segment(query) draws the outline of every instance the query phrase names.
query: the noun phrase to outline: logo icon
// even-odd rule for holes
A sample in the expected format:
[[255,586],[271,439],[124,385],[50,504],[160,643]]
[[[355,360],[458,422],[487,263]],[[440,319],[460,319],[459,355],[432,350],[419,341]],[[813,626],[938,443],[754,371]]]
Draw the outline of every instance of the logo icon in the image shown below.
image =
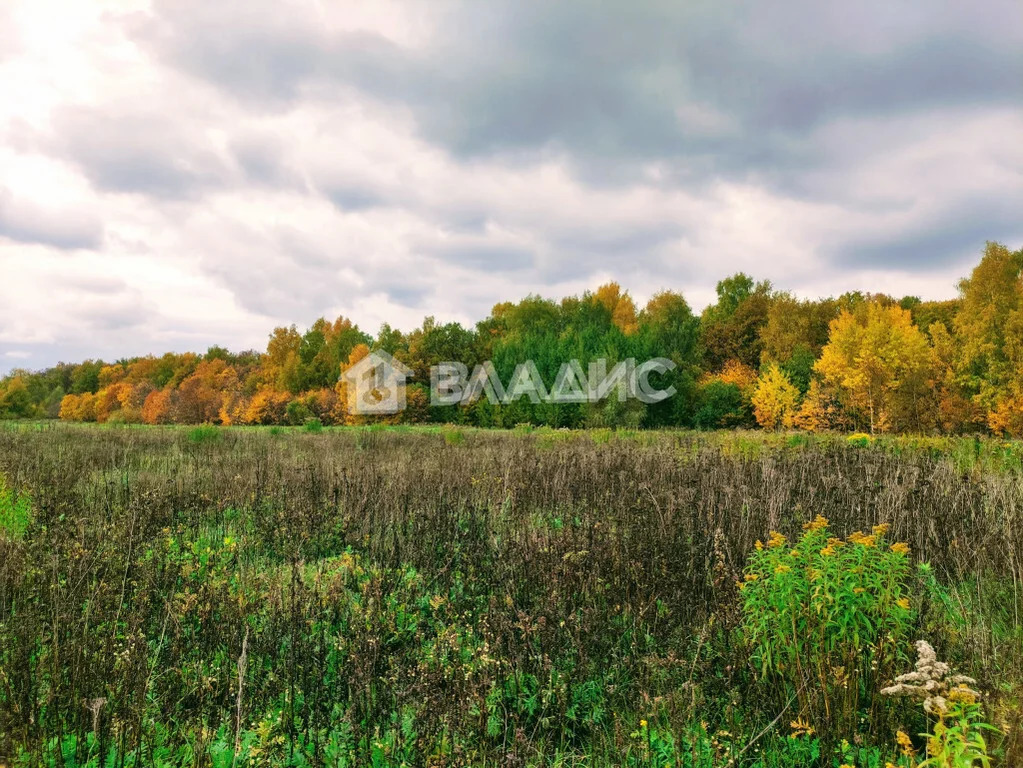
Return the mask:
[[376,350],[359,361],[343,373],[342,380],[347,384],[349,393],[348,406],[350,412],[359,415],[388,415],[398,413],[406,408],[406,389],[405,380],[413,375],[413,371],[383,350]]

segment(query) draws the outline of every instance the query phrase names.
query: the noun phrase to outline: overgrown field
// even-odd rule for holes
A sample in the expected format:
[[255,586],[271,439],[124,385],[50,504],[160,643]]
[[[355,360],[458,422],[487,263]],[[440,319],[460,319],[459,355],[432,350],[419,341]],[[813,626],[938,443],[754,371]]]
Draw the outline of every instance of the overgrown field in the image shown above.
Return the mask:
[[[754,434],[360,429],[118,428],[0,425],[0,764],[72,766],[540,766],[918,766],[929,755],[949,765],[1023,765],[1023,454],[1018,444],[969,440],[908,440]],[[925,657],[893,697],[880,692],[917,662],[917,640],[926,640],[951,671]]]

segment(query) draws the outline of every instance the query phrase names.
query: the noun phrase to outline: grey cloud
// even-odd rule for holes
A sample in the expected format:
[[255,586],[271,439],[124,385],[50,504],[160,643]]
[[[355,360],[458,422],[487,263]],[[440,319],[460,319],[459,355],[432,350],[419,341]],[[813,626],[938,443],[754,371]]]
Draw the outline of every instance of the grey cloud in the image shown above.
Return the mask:
[[98,218],[84,211],[48,209],[17,198],[10,190],[0,187],[0,237],[23,243],[41,244],[67,250],[98,248],[102,242],[104,231],[102,223]]
[[286,148],[282,140],[272,135],[253,133],[244,133],[234,137],[230,143],[230,150],[236,163],[240,166],[248,180],[257,184],[271,186],[289,186],[297,183],[297,175],[287,162]]
[[535,265],[535,254],[527,248],[483,242],[466,242],[446,244],[432,249],[432,254],[444,261],[466,268],[488,272],[513,272],[526,270]]
[[322,189],[323,194],[338,208],[343,211],[360,211],[367,210],[385,205],[389,202],[386,195],[365,186],[338,181],[327,184]]
[[946,105],[971,106],[1018,101],[1023,64],[1023,48],[1010,24],[1023,21],[1011,2],[991,4],[979,22],[950,5],[925,7],[876,2],[858,6],[839,18],[816,2],[791,2],[778,10],[729,4],[701,5],[662,0],[597,6],[581,0],[557,4],[464,3],[428,49],[411,51],[366,33],[331,36],[298,14],[279,29],[258,8],[240,21],[227,4],[206,4],[190,15],[164,4],[148,40],[165,59],[240,96],[260,95],[270,105],[312,93],[315,85],[332,83],[413,108],[424,135],[462,156],[556,151],[573,158],[585,173],[613,181],[630,163],[673,160],[679,173],[740,175],[800,168],[807,160],[801,141],[816,124],[845,115],[889,114]]
[[871,233],[865,236],[855,237],[831,250],[828,256],[832,263],[845,267],[883,267],[895,265],[912,270],[938,269],[960,263],[967,267],[978,258],[986,240],[995,240],[1011,244],[1023,243],[1023,218],[1018,214],[1023,208],[1023,191],[1013,196],[1003,197],[983,196],[965,201],[960,208],[939,211],[937,215],[925,217],[908,227],[904,226],[893,232]]
[[54,144],[57,151],[74,163],[96,187],[108,191],[141,193],[157,197],[176,199],[193,197],[203,190],[224,185],[229,179],[229,171],[219,154],[200,130],[193,130],[174,115],[107,106],[102,108],[88,107],[63,107],[54,118]]

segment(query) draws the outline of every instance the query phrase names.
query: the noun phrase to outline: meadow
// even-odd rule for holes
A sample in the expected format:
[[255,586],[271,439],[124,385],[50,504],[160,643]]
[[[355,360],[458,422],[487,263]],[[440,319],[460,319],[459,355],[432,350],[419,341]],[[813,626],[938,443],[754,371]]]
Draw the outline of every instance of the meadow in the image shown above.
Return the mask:
[[520,429],[499,431],[449,427],[249,428],[112,426],[0,422],[0,764],[7,766],[209,766],[220,768],[251,766],[664,766],[752,768],[1023,765],[1023,445],[989,438],[909,438],[777,433]]

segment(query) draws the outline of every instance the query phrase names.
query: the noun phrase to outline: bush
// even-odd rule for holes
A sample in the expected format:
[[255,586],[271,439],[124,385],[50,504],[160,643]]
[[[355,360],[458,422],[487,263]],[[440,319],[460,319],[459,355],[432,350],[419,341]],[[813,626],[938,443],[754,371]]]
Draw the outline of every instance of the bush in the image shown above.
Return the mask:
[[857,733],[860,717],[864,714],[869,725],[877,725],[885,702],[877,694],[905,656],[906,641],[913,616],[909,595],[910,561],[906,543],[887,544],[888,525],[875,526],[869,536],[857,531],[844,540],[830,535],[826,518],[820,516],[805,525],[801,539],[791,547],[783,534],[772,532],[766,546],[758,541],[740,586],[743,598],[744,628],[764,680],[775,683],[785,699],[795,698],[800,718],[810,723],[818,734],[852,738]]
[[33,517],[30,497],[26,494],[18,494],[8,486],[4,477],[0,474],[0,536],[17,542],[22,539],[32,521]]
[[309,418],[305,420],[303,428],[305,432],[315,434],[322,433],[324,428],[322,422],[319,418]]
[[694,425],[701,429],[710,429],[723,427],[750,426],[754,423],[751,406],[739,386],[733,383],[724,382],[714,379],[705,384],[699,392],[698,400],[699,406],[694,418]]
[[205,424],[189,430],[187,437],[190,442],[194,444],[206,444],[213,443],[219,440],[221,436],[220,430],[216,426]]

